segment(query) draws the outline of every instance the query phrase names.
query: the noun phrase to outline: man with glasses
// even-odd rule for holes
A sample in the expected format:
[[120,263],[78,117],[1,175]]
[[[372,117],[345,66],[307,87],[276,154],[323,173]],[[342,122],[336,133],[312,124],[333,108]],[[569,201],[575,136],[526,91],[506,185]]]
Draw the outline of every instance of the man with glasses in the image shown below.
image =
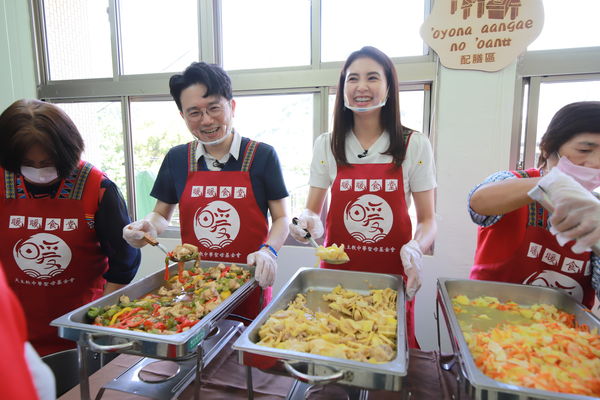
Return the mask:
[[[169,82],[170,91],[189,130],[196,140],[173,147],[166,155],[151,193],[157,200],[154,210],[142,220],[134,222],[124,228],[123,235],[126,241],[134,247],[144,247],[143,235],[147,233],[154,238],[167,228],[175,208],[179,203],[182,242],[197,245],[203,259],[256,265],[255,278],[264,289],[264,306],[269,302],[277,267],[277,253],[288,235],[287,192],[277,154],[271,146],[242,137],[231,127],[236,104],[233,98],[230,78],[220,66],[194,62],[181,74],[172,75]],[[251,317],[257,316],[259,300],[257,289],[243,309],[235,312]],[[268,228],[267,212],[271,215],[271,229]]]

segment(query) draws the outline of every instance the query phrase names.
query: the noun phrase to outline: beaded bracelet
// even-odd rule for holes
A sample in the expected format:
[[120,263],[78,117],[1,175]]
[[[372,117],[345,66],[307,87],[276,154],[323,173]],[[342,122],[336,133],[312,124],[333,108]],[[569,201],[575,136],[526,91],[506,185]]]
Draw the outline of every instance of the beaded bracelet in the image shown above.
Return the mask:
[[275,257],[278,257],[278,254],[276,250],[271,246],[265,243],[260,246],[259,250],[265,247],[266,247],[273,253]]

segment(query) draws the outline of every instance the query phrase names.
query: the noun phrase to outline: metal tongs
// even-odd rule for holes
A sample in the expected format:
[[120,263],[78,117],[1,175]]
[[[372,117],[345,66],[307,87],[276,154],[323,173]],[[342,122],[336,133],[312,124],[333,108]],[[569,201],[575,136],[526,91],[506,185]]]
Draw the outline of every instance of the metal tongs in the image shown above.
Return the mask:
[[[305,229],[303,229],[306,233],[304,237],[304,238],[308,240],[311,245],[316,248],[320,247],[318,243],[313,239],[309,231]],[[350,260],[331,260],[323,259],[321,260],[327,263],[337,265],[346,263]],[[292,221],[293,225],[298,225],[298,218],[293,216]]]
[[[552,213],[554,210],[554,206],[552,202],[544,188],[538,185],[537,185],[529,191],[528,196],[542,205],[548,212]],[[591,246],[592,251],[596,254],[600,254],[600,242],[599,242]]]

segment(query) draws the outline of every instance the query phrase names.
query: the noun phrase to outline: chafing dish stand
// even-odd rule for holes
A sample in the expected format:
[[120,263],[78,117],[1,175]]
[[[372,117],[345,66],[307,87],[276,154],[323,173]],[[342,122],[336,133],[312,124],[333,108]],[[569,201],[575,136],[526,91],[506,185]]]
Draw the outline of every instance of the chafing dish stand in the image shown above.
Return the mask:
[[[180,365],[177,373],[172,377],[160,382],[153,383],[145,382],[139,378],[139,372],[148,365],[159,360],[147,357],[143,358],[126,371],[103,386],[99,391],[95,399],[99,400],[107,389],[135,394],[159,400],[176,398],[196,377],[195,384],[194,399],[199,399],[200,387],[200,375],[204,366],[208,365],[230,340],[243,329],[243,323],[230,320],[220,320],[216,325],[211,335],[200,342],[194,355],[189,359],[176,362]],[[118,345],[111,345],[105,346],[94,343],[92,334],[82,332],[78,345],[81,400],[91,400],[86,356],[88,351],[99,352],[109,352],[127,349]]]

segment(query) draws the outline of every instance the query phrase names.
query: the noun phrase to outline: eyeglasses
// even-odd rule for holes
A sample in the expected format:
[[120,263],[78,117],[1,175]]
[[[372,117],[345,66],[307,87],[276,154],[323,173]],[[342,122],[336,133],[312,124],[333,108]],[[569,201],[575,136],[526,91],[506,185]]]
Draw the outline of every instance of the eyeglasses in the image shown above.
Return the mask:
[[192,120],[201,121],[206,114],[213,119],[217,119],[223,116],[225,108],[225,104],[217,103],[218,104],[213,104],[208,107],[204,109],[194,108],[187,113],[187,117]]

